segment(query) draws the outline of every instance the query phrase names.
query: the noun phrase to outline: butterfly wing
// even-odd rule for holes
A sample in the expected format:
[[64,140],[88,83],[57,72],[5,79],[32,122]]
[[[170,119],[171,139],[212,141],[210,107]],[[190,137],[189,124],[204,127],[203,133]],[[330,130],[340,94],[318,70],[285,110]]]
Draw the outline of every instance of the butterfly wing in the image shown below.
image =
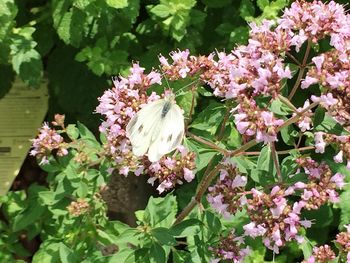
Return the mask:
[[141,156],[145,154],[149,148],[153,137],[156,132],[154,131],[160,129],[159,127],[162,123],[160,120],[162,111],[165,101],[161,99],[148,104],[135,114],[131,119],[128,124],[126,128],[126,136],[130,139],[132,146],[133,153],[137,156]]
[[184,132],[184,119],[182,111],[180,107],[173,102],[168,112],[164,118],[162,118],[159,126],[155,127],[153,136],[152,136],[148,152],[148,159],[152,162],[158,161],[162,156],[172,151],[181,144],[183,138]]

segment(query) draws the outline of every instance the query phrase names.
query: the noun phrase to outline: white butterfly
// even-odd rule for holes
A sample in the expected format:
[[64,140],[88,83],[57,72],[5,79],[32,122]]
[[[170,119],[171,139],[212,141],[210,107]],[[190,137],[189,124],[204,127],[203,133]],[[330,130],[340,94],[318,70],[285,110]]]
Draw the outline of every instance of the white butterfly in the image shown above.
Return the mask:
[[183,112],[180,107],[176,104],[175,99],[173,94],[171,94],[162,99],[149,103],[134,115],[129,122],[126,128],[126,136],[130,139],[134,155],[138,156],[142,156],[148,153],[148,159],[152,162],[158,161],[162,156],[172,151],[181,144],[184,133],[184,119]]

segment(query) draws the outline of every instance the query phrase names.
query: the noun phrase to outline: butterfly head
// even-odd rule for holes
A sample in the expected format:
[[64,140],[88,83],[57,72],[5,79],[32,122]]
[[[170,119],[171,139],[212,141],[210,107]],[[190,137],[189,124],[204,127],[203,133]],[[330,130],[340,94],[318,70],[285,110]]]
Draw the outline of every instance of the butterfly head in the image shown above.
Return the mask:
[[176,97],[172,90],[168,89],[169,90],[165,90],[164,93],[164,99],[173,103],[177,102],[175,101],[175,97]]

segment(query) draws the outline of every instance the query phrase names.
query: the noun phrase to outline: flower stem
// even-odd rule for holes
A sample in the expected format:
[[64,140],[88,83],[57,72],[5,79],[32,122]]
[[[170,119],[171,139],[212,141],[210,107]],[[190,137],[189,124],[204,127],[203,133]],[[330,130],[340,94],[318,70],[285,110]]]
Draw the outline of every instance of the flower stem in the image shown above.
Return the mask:
[[225,114],[220,130],[218,137],[218,140],[221,141],[224,135],[226,124],[229,118],[230,114],[230,107],[227,107],[226,110]]
[[283,181],[281,172],[278,159],[277,158],[278,155],[276,151],[275,144],[274,142],[271,142],[270,145],[271,148],[273,161],[275,166],[278,180],[279,183],[282,183]]
[[288,99],[291,100],[295,94],[295,93],[299,86],[302,78],[304,74],[306,67],[306,63],[309,56],[311,46],[311,42],[312,41],[308,40],[306,49],[304,57],[301,65],[300,66],[299,74],[290,94],[289,93]]
[[200,137],[189,132],[186,132],[187,136],[188,136],[196,141],[206,145],[215,150],[226,156],[229,155],[229,151],[226,150],[218,146],[212,142],[210,141],[208,141]]

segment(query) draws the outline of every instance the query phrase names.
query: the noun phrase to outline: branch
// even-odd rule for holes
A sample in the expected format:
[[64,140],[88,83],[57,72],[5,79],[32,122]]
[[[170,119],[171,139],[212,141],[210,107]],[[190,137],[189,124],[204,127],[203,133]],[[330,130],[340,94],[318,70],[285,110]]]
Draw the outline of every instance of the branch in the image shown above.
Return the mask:
[[218,137],[219,142],[221,139],[222,141],[222,137],[223,138],[226,125],[226,124],[228,120],[230,115],[230,111],[231,111],[229,107],[227,107],[225,114],[220,130]]
[[206,145],[215,150],[226,156],[229,155],[229,151],[226,150],[218,146],[212,142],[210,141],[208,141],[200,137],[189,132],[186,132],[187,136],[190,137],[196,141]]
[[278,159],[277,158],[277,154],[275,146],[275,143],[273,142],[271,142],[270,145],[271,148],[273,161],[275,166],[278,179],[278,180],[281,184],[282,182],[283,181],[281,172]]
[[309,54],[311,46],[311,43],[309,39],[308,41],[305,53],[302,64],[300,67],[299,73],[296,81],[293,87],[291,92],[288,97],[289,100],[291,100],[295,94],[295,93],[299,86],[302,78],[303,76],[307,65],[306,64]]

